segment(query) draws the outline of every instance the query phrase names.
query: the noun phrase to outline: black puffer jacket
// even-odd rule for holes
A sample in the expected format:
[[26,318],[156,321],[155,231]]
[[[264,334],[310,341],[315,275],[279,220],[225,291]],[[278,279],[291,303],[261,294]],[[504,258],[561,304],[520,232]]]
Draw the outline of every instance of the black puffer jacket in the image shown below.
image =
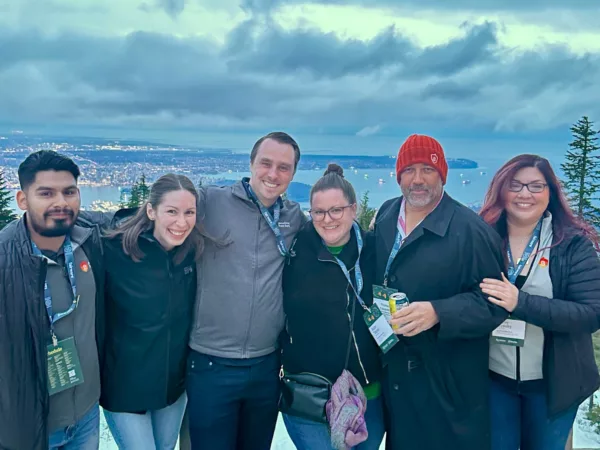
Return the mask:
[[191,252],[182,263],[176,264],[173,259],[175,251],[167,252],[153,237],[151,233],[143,233],[139,239],[139,246],[145,256],[140,262],[136,262],[123,252],[121,238],[105,238],[106,288],[106,358],[101,368],[102,390],[100,402],[105,409],[114,412],[143,413],[147,411],[161,409],[175,402],[184,392],[185,375],[189,333],[193,315],[193,307],[196,290],[196,266]]
[[[25,217],[10,224],[0,232],[0,450],[46,450],[48,446],[47,418],[49,405],[49,397],[47,387],[47,359],[46,348],[50,334],[48,318],[44,302],[43,286],[46,275],[46,261],[32,254],[31,243],[25,222]],[[100,360],[102,364],[104,281],[104,274],[100,231],[98,226],[80,217],[77,222],[78,226],[95,229],[82,247],[93,268],[96,287],[96,336]]]
[[594,356],[591,334],[600,328],[600,262],[591,242],[587,238],[576,234],[571,230],[563,241],[551,248],[549,269],[553,287],[553,299],[529,294],[521,290],[517,307],[513,313],[515,317],[543,328],[545,337],[544,346],[543,372],[547,390],[548,410],[551,417],[556,416],[582,402],[600,387],[600,378]]
[[[285,268],[283,277],[284,307],[287,319],[287,335],[283,340],[283,365],[285,370],[293,373],[310,372],[319,374],[334,382],[341,374],[344,367],[350,332],[350,318],[352,303],[356,302],[354,326],[348,370],[364,385],[380,380],[380,367],[379,350],[363,319],[363,311],[341,269],[323,243],[310,221],[298,233],[294,246],[295,256]],[[373,276],[372,245],[365,241],[360,264],[364,282],[361,297],[367,305],[372,305],[372,282]],[[355,279],[354,271],[358,252],[356,236],[352,230],[350,239],[339,256],[349,270],[353,284]]]

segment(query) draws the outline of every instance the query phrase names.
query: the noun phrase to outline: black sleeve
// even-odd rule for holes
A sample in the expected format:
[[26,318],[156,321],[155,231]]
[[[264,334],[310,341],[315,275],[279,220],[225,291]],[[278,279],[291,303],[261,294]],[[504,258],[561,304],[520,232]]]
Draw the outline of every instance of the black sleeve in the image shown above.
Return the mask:
[[507,311],[489,301],[479,286],[484,278],[501,279],[501,273],[504,269],[504,259],[500,238],[491,230],[483,230],[476,228],[461,250],[467,253],[463,270],[466,277],[463,284],[466,288],[464,292],[448,298],[434,301],[432,304],[438,316],[440,328],[437,336],[441,339],[465,339],[482,337],[487,335],[500,325],[508,316]]
[[566,299],[551,299],[546,297],[528,294],[520,290],[517,307],[512,314],[517,318],[550,331],[563,332],[581,332],[592,333],[600,329],[600,260],[590,240],[584,237],[575,237],[567,250],[570,257],[564,264],[568,264],[567,270]]

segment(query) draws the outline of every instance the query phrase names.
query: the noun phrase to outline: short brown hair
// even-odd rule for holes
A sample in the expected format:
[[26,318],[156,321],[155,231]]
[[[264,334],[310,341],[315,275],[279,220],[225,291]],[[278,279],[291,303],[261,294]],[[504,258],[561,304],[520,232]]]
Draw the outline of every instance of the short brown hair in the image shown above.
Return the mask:
[[271,139],[281,144],[286,144],[292,146],[294,153],[295,157],[294,172],[296,171],[300,158],[300,151],[298,143],[288,134],[284,132],[272,132],[257,140],[253,147],[251,151],[250,158],[250,162],[253,163],[256,157],[259,148],[262,143],[267,139]]

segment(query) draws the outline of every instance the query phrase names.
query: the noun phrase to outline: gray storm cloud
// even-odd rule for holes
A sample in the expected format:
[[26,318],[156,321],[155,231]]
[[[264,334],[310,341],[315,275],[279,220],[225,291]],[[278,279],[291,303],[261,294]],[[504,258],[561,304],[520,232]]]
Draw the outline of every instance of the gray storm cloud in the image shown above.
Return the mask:
[[369,41],[349,40],[314,29],[284,29],[268,18],[252,18],[231,29],[222,46],[207,38],[185,38],[139,31],[123,36],[102,37],[66,33],[52,35],[26,29],[0,29],[0,123],[76,123],[89,124],[179,126],[203,128],[253,126],[282,127],[346,127],[358,130],[373,124],[385,124],[386,129],[432,120],[441,128],[544,130],[568,124],[581,114],[600,115],[600,94],[596,80],[600,79],[600,54],[577,55],[561,46],[546,46],[525,52],[503,47],[498,38],[501,28],[497,23],[465,24],[464,35],[435,46],[420,48],[398,29],[386,28]]

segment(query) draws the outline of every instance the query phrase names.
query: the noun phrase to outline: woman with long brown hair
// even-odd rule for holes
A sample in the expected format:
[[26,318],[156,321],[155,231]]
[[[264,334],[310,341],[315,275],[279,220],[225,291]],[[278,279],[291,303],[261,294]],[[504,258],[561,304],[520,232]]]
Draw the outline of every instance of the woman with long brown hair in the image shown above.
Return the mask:
[[600,262],[597,255],[598,235],[595,229],[573,214],[549,161],[537,155],[519,155],[505,164],[493,178],[480,214],[504,238],[508,269],[502,280],[482,279],[481,287],[491,302],[504,308],[510,313],[509,319],[494,331],[490,339],[490,356],[492,439],[492,450],[563,450],[580,404],[598,388],[600,380],[594,358],[591,334],[600,328]]
[[198,194],[192,182],[183,175],[168,174],[161,177],[152,185],[148,201],[138,211],[124,210],[116,214],[117,221],[125,215],[125,219],[105,238],[106,290],[106,336],[101,368],[102,390],[100,402],[104,410],[108,425],[120,449],[133,450],[169,450],[175,447],[186,406],[185,381],[187,349],[196,290],[196,262],[203,249],[204,235],[197,221]]

